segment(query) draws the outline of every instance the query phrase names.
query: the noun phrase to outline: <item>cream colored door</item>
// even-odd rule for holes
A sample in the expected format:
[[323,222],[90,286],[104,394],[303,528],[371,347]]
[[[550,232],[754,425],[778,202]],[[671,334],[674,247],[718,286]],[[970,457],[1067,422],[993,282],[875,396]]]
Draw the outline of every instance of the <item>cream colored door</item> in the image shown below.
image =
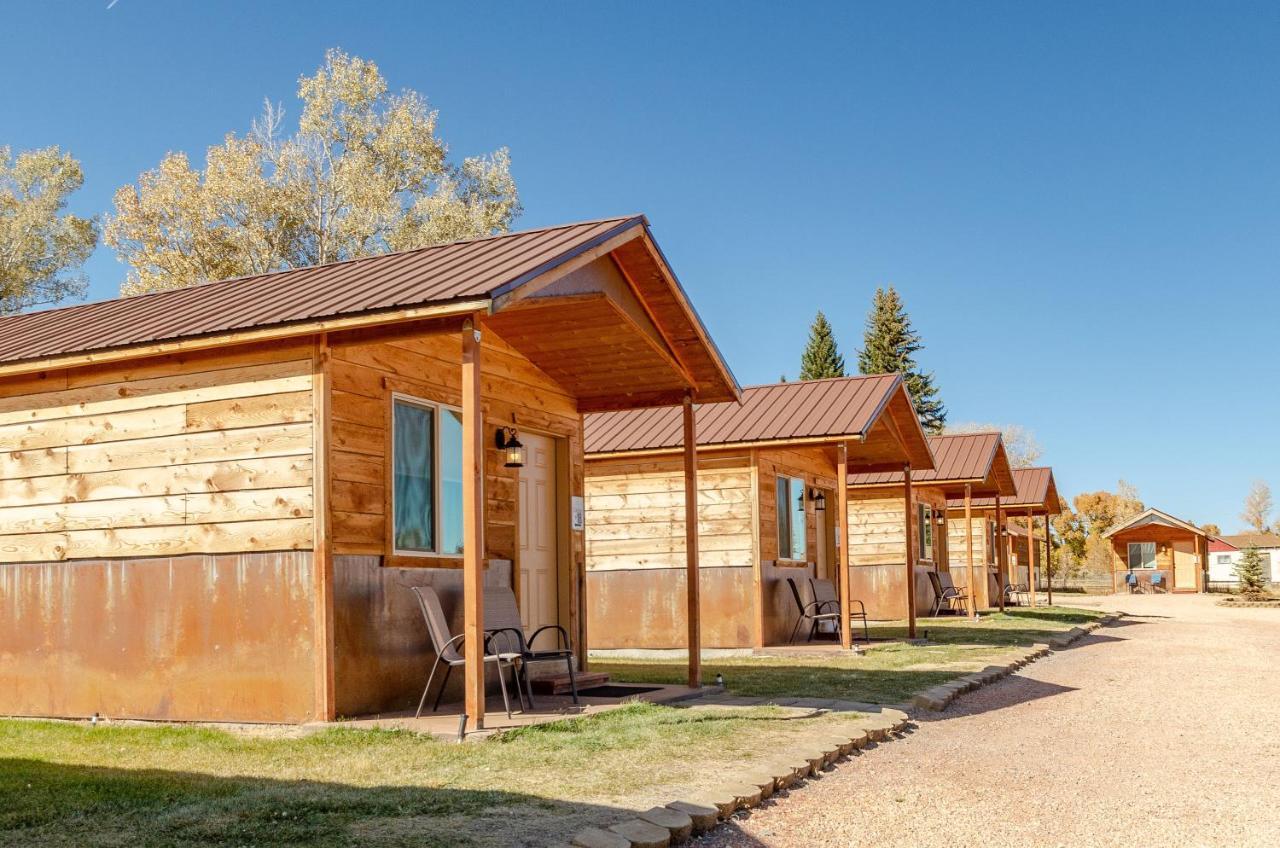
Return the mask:
[[520,437],[526,448],[526,461],[519,473],[518,488],[519,515],[518,520],[521,617],[527,633],[544,625],[558,623],[558,601],[557,558],[558,551],[555,442],[550,438],[521,432]]
[[[827,510],[815,510],[814,513],[816,517],[815,537],[816,555],[816,578],[830,580],[831,578],[830,563],[831,559],[830,542],[828,535]],[[832,497],[829,501],[835,501]]]
[[1173,542],[1174,571],[1173,580],[1173,588],[1179,590],[1195,590],[1197,586],[1196,572],[1198,561],[1194,542],[1188,541]]

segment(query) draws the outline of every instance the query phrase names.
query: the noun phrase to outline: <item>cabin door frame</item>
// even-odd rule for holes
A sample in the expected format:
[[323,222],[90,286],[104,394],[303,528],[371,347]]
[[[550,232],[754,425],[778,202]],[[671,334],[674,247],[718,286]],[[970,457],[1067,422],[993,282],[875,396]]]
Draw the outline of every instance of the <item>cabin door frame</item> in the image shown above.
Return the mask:
[[838,585],[835,562],[838,557],[835,539],[835,523],[829,517],[829,513],[834,510],[836,501],[834,492],[820,487],[818,491],[823,495],[826,505],[824,510],[814,510],[815,518],[815,576],[819,579],[829,580]]
[[546,458],[545,474],[553,489],[544,506],[555,537],[550,546],[554,559],[554,577],[548,589],[554,597],[555,611],[548,621],[528,621],[529,633],[543,624],[557,624],[571,631],[573,595],[573,575],[571,549],[571,498],[570,461],[568,439],[560,435],[521,427],[520,435],[526,446],[526,465],[517,470],[515,524],[515,559],[512,570],[513,587],[524,620],[528,588],[525,584],[522,549],[526,546],[525,515],[529,506],[523,482],[535,476],[525,470],[537,468],[539,443],[545,443],[551,455]]
[[1172,542],[1170,546],[1172,561],[1171,587],[1174,592],[1197,592],[1197,572],[1199,568],[1197,546],[1195,540],[1180,540]]

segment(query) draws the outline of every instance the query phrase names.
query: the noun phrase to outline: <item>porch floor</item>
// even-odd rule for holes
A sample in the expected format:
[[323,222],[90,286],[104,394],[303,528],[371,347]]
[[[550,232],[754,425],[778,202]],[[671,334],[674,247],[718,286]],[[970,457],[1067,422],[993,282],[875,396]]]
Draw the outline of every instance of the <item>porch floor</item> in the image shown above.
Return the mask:
[[[580,705],[574,705],[570,695],[535,695],[535,709],[525,712],[519,710],[514,694],[512,698],[512,715],[509,719],[503,709],[500,696],[492,696],[487,700],[484,729],[466,733],[467,740],[480,739],[507,730],[597,714],[622,707],[634,701],[654,703],[673,703],[721,693],[720,687],[708,686],[698,689],[674,685],[663,685],[652,691],[637,693],[621,698],[580,697]],[[334,723],[329,726],[365,729],[393,729],[428,734],[451,741],[457,739],[463,703],[442,703],[438,712],[424,711],[421,717],[415,718],[412,711],[363,716]]]

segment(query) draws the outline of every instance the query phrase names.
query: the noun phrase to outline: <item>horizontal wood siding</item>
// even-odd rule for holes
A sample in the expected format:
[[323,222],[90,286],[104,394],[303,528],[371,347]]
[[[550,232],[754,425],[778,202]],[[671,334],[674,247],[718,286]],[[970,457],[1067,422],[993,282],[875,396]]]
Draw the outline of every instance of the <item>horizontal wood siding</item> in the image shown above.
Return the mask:
[[150,557],[310,549],[313,545],[311,348],[303,343],[169,356],[0,381],[0,563],[127,557]]
[[[905,533],[903,499],[900,486],[850,490],[848,513],[850,541],[850,563],[855,566],[905,563]],[[912,486],[913,497],[912,548],[917,562],[929,565],[940,565],[945,544],[941,536],[947,528],[934,526],[934,547],[928,551],[920,551],[917,522],[919,504],[924,503],[933,506],[936,515],[945,510],[945,497],[938,491],[924,487]],[[961,539],[961,555],[963,556],[963,539]],[[950,555],[956,555],[954,545]]]
[[[782,566],[789,563],[779,557],[779,536],[777,506],[777,477],[784,476],[804,480],[806,489],[817,487],[831,491],[836,486],[834,448],[780,448],[757,450],[757,461],[759,476],[759,532],[762,561],[778,561]],[[806,563],[815,562],[817,557],[817,517],[812,501],[806,498]],[[828,497],[828,503],[834,508],[834,497]]]
[[[681,461],[665,459],[645,462],[594,462],[589,465],[586,486],[586,562],[588,571],[647,569],[682,569],[686,567],[684,483]],[[702,459],[698,475],[698,519],[700,564],[704,567],[725,566],[750,566],[753,560],[751,471],[746,456],[723,459]]]
[[[404,567],[461,568],[461,557],[394,556],[387,519],[390,509],[391,395],[399,393],[458,408],[461,404],[461,332],[455,325],[445,329],[429,324],[331,335],[331,525],[335,555],[380,555],[388,558],[386,564]],[[518,470],[505,468],[498,451],[492,448],[497,427],[513,425],[565,439],[569,454],[570,495],[582,495],[581,419],[574,398],[496,333],[482,324],[481,387],[485,426],[486,559],[518,560],[516,533]],[[580,562],[582,554],[580,534],[573,534],[574,557]]]

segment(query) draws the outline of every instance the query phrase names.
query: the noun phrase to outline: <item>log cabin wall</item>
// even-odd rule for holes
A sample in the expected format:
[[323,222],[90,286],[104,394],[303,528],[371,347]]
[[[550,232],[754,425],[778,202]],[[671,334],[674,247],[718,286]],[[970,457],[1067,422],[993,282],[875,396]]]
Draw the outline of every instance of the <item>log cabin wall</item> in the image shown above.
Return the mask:
[[[905,548],[904,502],[901,485],[850,490],[848,516],[850,543],[850,575],[851,597],[863,601],[869,618],[884,620],[906,619]],[[923,486],[913,486],[912,548],[916,558],[915,578],[916,614],[927,614],[932,608],[933,592],[927,573],[941,563],[945,543],[935,522],[932,548],[921,552],[918,522],[920,504],[927,504],[945,512],[945,497],[939,491]]]
[[314,716],[313,429],[313,346],[310,340],[158,357],[0,379],[0,713],[54,716],[104,715],[154,719],[301,721]]
[[[337,714],[350,715],[415,707],[434,655],[411,586],[433,586],[439,592],[446,615],[461,620],[461,557],[395,555],[391,538],[390,509],[392,394],[400,394],[454,407],[461,406],[461,333],[457,324],[425,323],[330,335],[330,519],[334,573],[334,682]],[[481,382],[485,427],[485,495],[486,585],[512,587],[519,597],[518,470],[505,468],[493,442],[499,427],[512,426],[556,438],[563,457],[561,500],[584,494],[581,421],[574,398],[482,322]],[[579,645],[586,643],[581,610],[583,534],[567,530],[567,513],[560,529],[558,605],[560,620]]]
[[[591,460],[587,466],[586,499],[586,549],[588,630],[592,649],[677,649],[687,647],[686,564],[683,464],[679,457],[647,460]],[[756,636],[753,567],[756,560],[753,527],[756,510],[754,472],[747,452],[728,455],[702,454],[699,459],[698,503],[702,640],[705,647],[744,647],[753,644]]]

